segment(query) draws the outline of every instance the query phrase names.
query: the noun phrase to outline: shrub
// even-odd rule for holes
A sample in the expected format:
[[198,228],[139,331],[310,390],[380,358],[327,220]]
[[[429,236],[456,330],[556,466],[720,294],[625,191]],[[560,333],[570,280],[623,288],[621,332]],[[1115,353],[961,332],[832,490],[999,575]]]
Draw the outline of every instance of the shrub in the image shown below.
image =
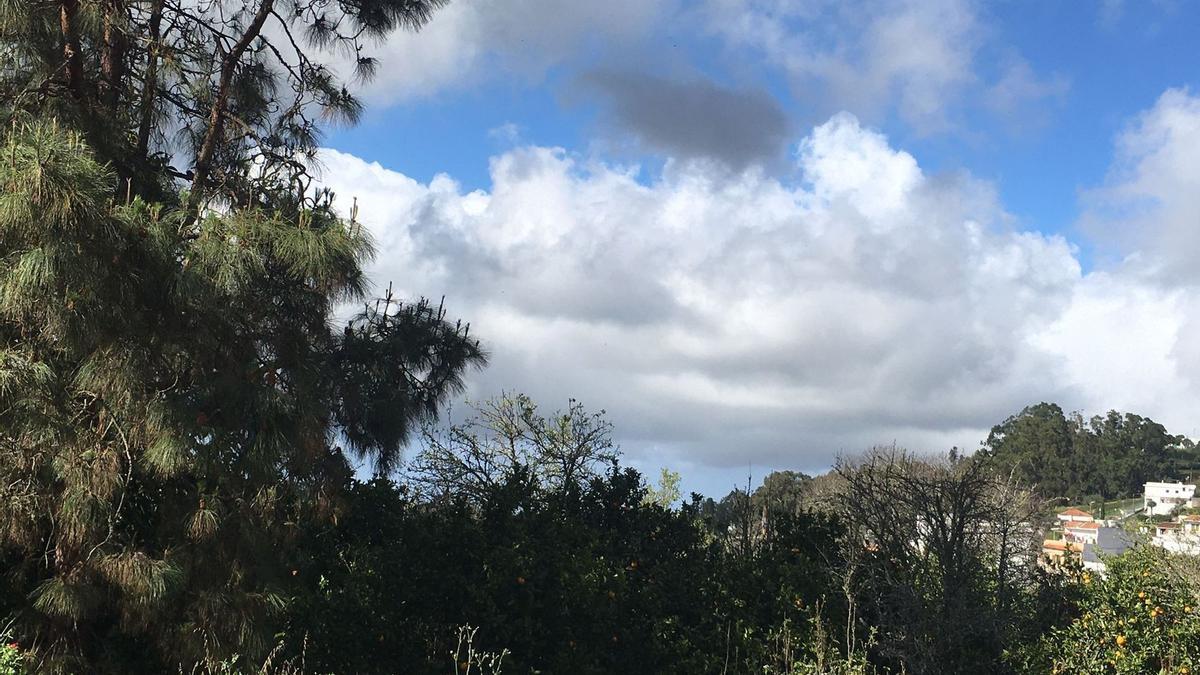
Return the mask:
[[0,643],[0,675],[21,675],[26,672],[25,665],[25,657],[20,648],[19,644],[15,642],[10,642],[6,637]]
[[1082,594],[1074,620],[1047,633],[1034,648],[1034,658],[1029,661],[1031,670],[1060,674],[1125,673],[1191,673],[1200,668],[1200,587],[1195,577],[1184,571],[1181,558],[1155,548],[1143,547],[1107,561],[1107,574],[1083,573],[1079,578]]

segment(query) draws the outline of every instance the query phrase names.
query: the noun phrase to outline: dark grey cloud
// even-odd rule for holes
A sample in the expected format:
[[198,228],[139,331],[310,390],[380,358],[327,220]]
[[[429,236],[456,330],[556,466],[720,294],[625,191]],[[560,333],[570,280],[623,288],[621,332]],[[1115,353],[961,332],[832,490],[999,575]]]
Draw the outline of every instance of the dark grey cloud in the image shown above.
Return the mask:
[[752,164],[766,163],[778,158],[789,139],[790,125],[787,115],[777,101],[764,89],[728,88],[707,80],[678,81],[654,75],[613,71],[596,71],[581,77],[581,83],[585,90],[599,94],[609,120],[650,148],[678,158],[710,158],[740,169]]

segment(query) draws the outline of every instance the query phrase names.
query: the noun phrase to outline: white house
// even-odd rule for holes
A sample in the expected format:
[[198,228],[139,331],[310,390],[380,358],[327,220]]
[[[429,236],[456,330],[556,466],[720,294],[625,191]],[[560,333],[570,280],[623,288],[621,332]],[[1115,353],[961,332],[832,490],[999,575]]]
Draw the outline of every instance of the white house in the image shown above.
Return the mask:
[[1193,555],[1200,555],[1200,516],[1194,515],[1179,516],[1174,522],[1164,522],[1155,524],[1155,531],[1150,543],[1172,552]]
[[1104,526],[1091,522],[1092,527],[1069,528],[1086,531],[1085,537],[1076,537],[1069,532],[1060,540],[1046,540],[1043,544],[1041,564],[1046,569],[1057,569],[1066,559],[1074,558],[1080,562],[1084,569],[1102,574],[1106,572],[1106,558],[1121,555],[1133,546],[1133,539],[1120,528]]
[[1095,518],[1091,514],[1078,508],[1072,507],[1061,512],[1056,516],[1060,522],[1060,526],[1066,527],[1076,523],[1092,522]]
[[1094,521],[1068,523],[1064,528],[1064,538],[1066,541],[1084,544],[1097,544],[1098,532],[1101,526],[1100,522]]
[[1144,507],[1146,515],[1168,515],[1177,507],[1195,505],[1197,485],[1191,484],[1156,482],[1147,482],[1144,487]]

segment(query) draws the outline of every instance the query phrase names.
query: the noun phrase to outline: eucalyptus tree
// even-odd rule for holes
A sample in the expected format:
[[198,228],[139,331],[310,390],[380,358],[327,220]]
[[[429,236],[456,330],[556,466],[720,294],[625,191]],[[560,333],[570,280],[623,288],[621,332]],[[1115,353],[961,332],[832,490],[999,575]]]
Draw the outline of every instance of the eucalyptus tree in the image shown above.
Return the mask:
[[1170,434],[1163,425],[1136,414],[1113,411],[1086,419],[1079,413],[1068,415],[1056,404],[1040,403],[1028,407],[992,428],[979,453],[990,458],[999,471],[1011,473],[1045,497],[1063,503],[1078,503],[1090,497],[1099,497],[1101,502],[1107,499],[1138,496],[1147,481],[1179,479],[1188,476],[1197,456],[1194,443],[1184,436]]

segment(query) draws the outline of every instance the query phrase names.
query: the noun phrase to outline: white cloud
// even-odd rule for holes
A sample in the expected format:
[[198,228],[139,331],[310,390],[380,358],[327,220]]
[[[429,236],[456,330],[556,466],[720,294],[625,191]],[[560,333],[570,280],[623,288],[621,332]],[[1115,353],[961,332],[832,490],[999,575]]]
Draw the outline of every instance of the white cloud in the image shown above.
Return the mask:
[[1140,114],[1117,139],[1116,156],[1107,184],[1087,194],[1085,226],[1103,242],[1113,247],[1117,254],[1129,257],[1127,266],[1167,284],[1200,282],[1200,267],[1195,264],[1194,252],[1200,249],[1200,229],[1197,225],[1197,215],[1200,211],[1200,111],[1200,99],[1182,88],[1165,91],[1152,108]]
[[445,296],[454,313],[469,319],[494,353],[493,365],[471,382],[474,397],[518,388],[552,404],[573,396],[611,411],[630,459],[650,469],[665,463],[726,486],[710,477],[750,464],[820,470],[835,454],[893,441],[917,449],[973,448],[989,426],[1026,404],[1047,399],[1090,414],[1116,408],[1151,416],[1174,432],[1200,437],[1200,340],[1200,280],[1190,259],[1198,246],[1200,98],[1172,89],[1119,135],[1108,181],[1084,195],[1088,227],[1108,238],[1115,260],[1083,274],[1072,245],[1060,237],[1015,231],[989,185],[964,174],[928,175],[913,158],[847,114],[836,115],[796,145],[797,183],[783,183],[754,168],[736,175],[703,162],[673,160],[647,182],[636,167],[613,166],[555,148],[519,147],[491,159],[491,189],[466,193],[447,175],[426,184],[333,150],[323,152],[328,184],[345,197],[358,196],[363,219],[380,239],[381,254],[372,274],[408,295]]
[[[418,33],[397,32],[365,52],[381,61],[376,78],[356,88],[369,105],[380,107],[461,91],[480,82],[506,78],[537,85],[551,72],[638,72],[649,78],[690,73],[672,86],[688,87],[708,68],[699,54],[711,54],[711,45],[697,40],[697,36],[715,36],[721,45],[749,57],[749,69],[729,68],[733,89],[743,89],[745,73],[775,66],[790,76],[796,98],[823,116],[844,109],[875,121],[894,111],[919,134],[963,130],[962,110],[973,105],[1004,117],[1046,117],[1037,103],[1063,97],[1068,83],[1062,76],[1040,77],[1014,49],[999,44],[975,0],[867,0],[850,4],[835,0],[706,0],[697,4],[674,0],[616,0],[605,3],[581,3],[568,0],[454,0]],[[994,81],[980,75],[981,63],[998,57],[1002,63]],[[347,60],[334,68],[346,74],[351,71]]]
[[1097,18],[1100,25],[1107,29],[1114,29],[1124,14],[1124,0],[1100,0]]
[[1198,404],[1195,385],[1186,378],[1175,350],[1185,336],[1188,299],[1184,291],[1147,285],[1120,273],[1096,272],[1087,276],[1077,287],[1068,308],[1059,319],[1036,340],[1039,345],[1058,355],[1063,365],[1061,377],[1072,385],[1077,396],[1068,402],[1092,414],[1114,409],[1148,415],[1165,424],[1174,433],[1194,434],[1198,427],[1193,416]]
[[1106,245],[1113,262],[1086,276],[1076,289],[1069,309],[1043,337],[1043,346],[1061,355],[1066,381],[1082,394],[1079,405],[1093,412],[1114,408],[1150,415],[1176,433],[1200,436],[1196,413],[1200,406],[1200,286],[1194,251],[1200,250],[1200,152],[1200,99],[1184,90],[1168,90],[1117,138],[1116,151],[1107,184],[1086,193],[1084,227]]
[[591,52],[603,49],[618,49],[623,44],[646,36],[652,24],[671,12],[675,0],[618,0],[602,3],[582,3],[566,0],[456,0],[435,14],[433,20],[418,33],[397,32],[367,52],[381,61],[377,77],[362,88],[361,94],[370,104],[383,106],[412,98],[429,96],[471,85],[490,68],[538,81],[549,68],[585,57]]
[[925,450],[975,445],[989,425],[1034,400],[1070,397],[1057,376],[1059,363],[1038,338],[1066,311],[1081,277],[1070,244],[1058,237],[1013,231],[990,186],[967,175],[929,176],[909,154],[891,148],[884,137],[843,114],[820,126],[798,146],[799,185],[785,184],[754,169],[733,177],[702,162],[672,162],[646,185],[635,169],[594,162],[554,148],[520,147],[491,159],[491,190],[466,193],[448,176],[425,184],[334,150],[323,152],[327,184],[345,198],[358,197],[361,218],[379,237],[382,251],[372,276],[408,295],[445,296],[454,313],[467,318],[494,353],[493,364],[472,382],[476,397],[516,388],[553,403],[572,396],[612,412],[628,452],[641,461],[660,451],[671,465],[742,466],[749,462],[819,469],[837,453],[893,440]]
[[983,97],[986,106],[1002,118],[1014,123],[1019,128],[1044,125],[1048,120],[1049,113],[1063,103],[1070,87],[1067,78],[1059,73],[1043,78],[1038,76],[1027,61],[1019,57],[1011,57],[1003,67],[1001,77],[985,91]]
[[513,122],[507,122],[489,130],[488,137],[493,140],[508,145],[516,145],[521,140],[522,131],[521,126]]
[[984,37],[973,3],[967,0],[881,0],[852,4],[823,0],[784,2],[773,0],[709,0],[706,13],[709,30],[735,45],[760,54],[768,61],[782,67],[794,78],[797,91],[817,103],[851,110],[873,117],[894,107],[909,124],[924,132],[945,131],[951,124],[947,110],[974,81],[973,62]]

